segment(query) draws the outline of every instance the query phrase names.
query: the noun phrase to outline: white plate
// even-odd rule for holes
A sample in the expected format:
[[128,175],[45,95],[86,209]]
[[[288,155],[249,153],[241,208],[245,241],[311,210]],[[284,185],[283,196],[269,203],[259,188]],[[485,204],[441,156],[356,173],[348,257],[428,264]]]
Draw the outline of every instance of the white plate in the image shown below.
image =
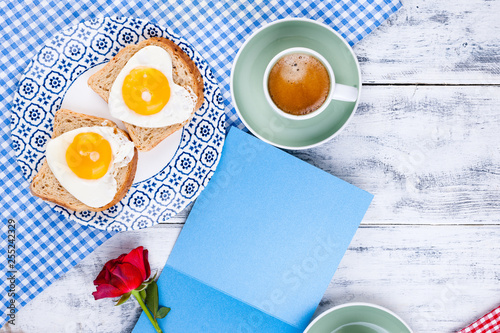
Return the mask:
[[54,113],[61,108],[111,119],[124,129],[123,124],[109,115],[107,104],[87,86],[87,78],[98,70],[122,48],[148,38],[157,36],[169,38],[182,48],[195,62],[203,77],[205,101],[189,124],[169,137],[149,152],[140,152],[136,176],[133,185],[125,197],[116,205],[102,212],[76,212],[51,203],[55,210],[72,220],[104,230],[127,230],[144,228],[166,220],[180,212],[198,196],[209,181],[219,161],[225,137],[225,117],[224,106],[218,83],[207,63],[191,46],[169,29],[143,20],[121,17],[110,17],[86,21],[62,31],[48,40],[28,66],[22,78],[14,99],[11,124],[13,145],[19,163],[27,180],[31,181],[45,158],[45,146],[52,133]]

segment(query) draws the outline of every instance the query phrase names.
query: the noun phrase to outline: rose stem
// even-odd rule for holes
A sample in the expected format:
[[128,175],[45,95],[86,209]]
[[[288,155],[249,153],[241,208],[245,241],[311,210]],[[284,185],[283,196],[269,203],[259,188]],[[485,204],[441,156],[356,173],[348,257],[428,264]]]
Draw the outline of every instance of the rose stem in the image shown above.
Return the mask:
[[160,333],[162,333],[162,331],[157,322],[152,316],[148,309],[144,303],[141,296],[139,292],[135,290],[133,290],[132,293],[136,299],[147,316],[157,332]]

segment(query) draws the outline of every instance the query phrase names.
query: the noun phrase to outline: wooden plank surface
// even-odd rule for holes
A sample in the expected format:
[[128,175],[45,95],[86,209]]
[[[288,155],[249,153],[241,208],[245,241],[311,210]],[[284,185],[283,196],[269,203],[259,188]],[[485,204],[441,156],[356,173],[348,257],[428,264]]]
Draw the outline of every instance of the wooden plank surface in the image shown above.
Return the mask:
[[[500,228],[492,226],[365,226],[358,230],[329,287],[318,309],[318,313],[330,307],[348,302],[372,302],[386,307],[396,312],[417,332],[454,332],[500,303],[500,263],[497,258],[500,251]],[[111,300],[94,301],[91,294],[94,289],[92,282],[106,261],[145,243],[150,251],[150,261],[153,269],[162,268],[181,229],[181,225],[162,225],[139,231],[122,233],[109,240],[41,294],[19,312],[15,326],[6,326],[0,332],[59,332],[84,333],[130,332],[141,311],[134,300],[116,308]]]
[[[296,156],[375,195],[374,200],[362,224],[500,224],[500,147],[498,143],[500,136],[500,87],[482,86],[368,86],[363,89],[359,108],[349,125],[342,133],[331,141],[317,148],[292,153]],[[187,211],[168,221],[172,223],[182,223],[186,218]]]
[[445,83],[458,84],[500,84],[500,1],[476,0],[433,1],[428,0],[402,0],[403,7],[384,24],[353,48],[358,56],[362,70],[363,82],[374,83],[422,83],[441,84]]
[[407,86],[401,87],[377,86],[364,89],[359,110],[345,131],[327,145],[295,154],[308,162],[374,194],[375,198],[365,218],[363,223],[415,223],[419,224],[462,223],[496,224],[500,222],[500,146],[498,142],[500,135],[500,87],[451,87]]

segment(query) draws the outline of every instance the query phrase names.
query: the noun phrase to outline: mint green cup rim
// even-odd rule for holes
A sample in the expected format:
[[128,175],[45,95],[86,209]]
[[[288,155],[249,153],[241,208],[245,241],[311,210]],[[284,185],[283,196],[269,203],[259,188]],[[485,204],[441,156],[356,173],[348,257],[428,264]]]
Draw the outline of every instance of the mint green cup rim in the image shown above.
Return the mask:
[[[247,129],[248,128],[251,133],[260,139],[279,148],[297,150],[307,149],[316,147],[330,140],[336,136],[348,125],[356,111],[360,100],[362,84],[361,83],[361,73],[358,60],[354,52],[351,47],[341,35],[326,24],[307,18],[290,17],[288,18],[281,19],[268,23],[254,31],[245,41],[240,48],[233,62],[230,77],[230,88],[232,101],[238,116]],[[340,127],[327,137],[311,144],[297,145],[293,146],[276,142],[262,135],[254,128],[249,123],[241,111],[236,100],[234,91],[235,79],[235,69],[238,65],[238,62],[247,45],[257,36],[263,31],[277,25],[287,22],[292,22],[294,21],[311,23],[328,30],[329,32],[334,34],[345,46],[349,52],[355,65],[359,84],[358,88],[358,97],[348,117]],[[304,120],[295,120],[299,122]]]
[[[399,331],[396,333],[413,333],[412,329],[408,325],[404,320],[395,313],[388,309],[384,307],[374,304],[370,303],[358,302],[350,302],[352,303],[347,303],[336,306],[327,310],[322,313],[312,321],[309,324],[304,331],[304,333],[309,333],[316,324],[321,321],[326,321],[329,315],[340,310],[348,308],[360,307],[364,307],[374,309],[383,312],[391,317],[392,317],[393,321],[407,330],[406,332]],[[324,333],[328,333],[333,332],[329,327],[330,331]],[[333,330],[340,328],[341,327],[334,327]],[[380,328],[385,329],[384,326]]]

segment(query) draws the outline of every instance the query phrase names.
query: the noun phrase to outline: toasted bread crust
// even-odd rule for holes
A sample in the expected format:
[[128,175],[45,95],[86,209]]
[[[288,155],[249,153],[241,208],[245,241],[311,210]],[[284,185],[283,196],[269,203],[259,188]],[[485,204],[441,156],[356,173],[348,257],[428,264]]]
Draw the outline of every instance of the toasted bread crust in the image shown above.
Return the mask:
[[88,85],[108,103],[110,90],[116,78],[129,59],[138,51],[147,46],[152,45],[161,47],[167,51],[172,57],[174,82],[193,91],[197,98],[197,102],[190,119],[182,123],[160,128],[146,128],[123,122],[137,148],[142,151],[149,151],[170,135],[181,128],[190,121],[195,112],[200,108],[204,101],[203,88],[203,80],[201,75],[193,60],[176,44],[167,38],[158,37],[154,37],[126,47],[119,51],[117,55],[110,60],[102,69],[91,76],[88,81]]
[[[119,169],[120,173],[126,172],[119,177],[126,179],[120,184],[115,196],[111,202],[105,206],[96,208],[85,205],[68,192],[59,182],[50,169],[45,159],[40,169],[33,179],[30,186],[30,190],[33,195],[75,211],[82,211],[87,210],[96,212],[108,209],[116,204],[126,195],[132,184],[136,173],[138,158],[138,151],[134,148],[134,156],[129,164]],[[120,131],[128,137],[127,133],[118,128],[113,122],[107,119],[82,114],[68,110],[62,109],[57,111],[54,117],[54,129],[52,139],[66,132],[78,128],[90,126],[104,126],[113,127]],[[49,186],[55,190],[44,193],[43,188]]]
[[[160,143],[166,138],[178,130],[191,121],[192,117],[191,117],[183,123],[176,124],[166,127],[158,129],[159,128],[145,128],[137,126],[124,122],[124,124],[129,133],[129,135],[136,146],[137,149],[141,151],[149,151],[155,147]],[[147,143],[138,136],[138,131],[141,131],[142,136],[149,136],[149,133],[155,132],[155,139],[157,140]]]

